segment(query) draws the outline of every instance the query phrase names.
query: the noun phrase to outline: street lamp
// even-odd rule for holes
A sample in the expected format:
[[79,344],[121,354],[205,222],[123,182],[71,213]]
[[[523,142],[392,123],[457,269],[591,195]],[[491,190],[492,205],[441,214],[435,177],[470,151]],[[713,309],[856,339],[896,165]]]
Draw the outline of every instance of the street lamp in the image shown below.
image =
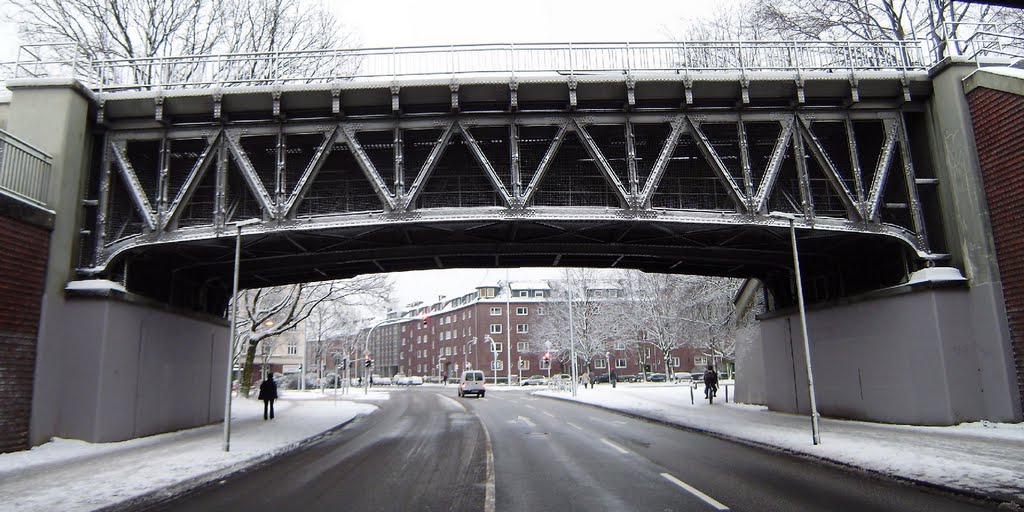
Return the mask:
[[820,444],[819,422],[815,396],[807,327],[806,312],[802,284],[801,273],[795,228],[795,215],[783,213],[775,213],[771,216],[787,219],[789,224],[792,251],[798,303],[801,323],[802,336],[808,384],[812,426],[812,437],[814,446]]
[[[388,322],[388,319],[384,319],[372,326],[368,331],[365,343],[365,357],[369,358],[370,352],[369,353],[370,338],[374,329]],[[371,366],[364,365],[363,373],[364,375],[364,395],[368,394]],[[367,361],[371,361],[372,365],[372,360],[367,358]]]
[[464,345],[464,363],[463,367],[467,369],[469,368],[468,364],[468,360],[469,346],[477,344],[477,338],[473,335]]
[[233,283],[231,299],[232,306],[231,321],[229,332],[227,367],[227,378],[224,423],[224,431],[223,448],[226,452],[230,450],[230,426],[233,380],[233,364],[237,317],[237,303],[240,257],[241,233],[243,227],[260,223],[261,219],[253,218],[235,223],[236,231],[236,239],[233,272]]
[[492,370],[494,382],[495,386],[497,383],[497,366],[495,362],[497,359],[497,353],[494,341],[489,335],[485,335],[484,340],[485,343],[488,344],[492,353]]

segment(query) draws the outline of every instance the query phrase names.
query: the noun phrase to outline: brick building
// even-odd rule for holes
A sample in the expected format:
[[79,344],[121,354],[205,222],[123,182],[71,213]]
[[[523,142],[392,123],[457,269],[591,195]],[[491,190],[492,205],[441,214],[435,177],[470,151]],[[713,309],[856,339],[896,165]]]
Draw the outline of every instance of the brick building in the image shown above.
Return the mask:
[[[547,313],[551,289],[546,282],[513,282],[478,287],[473,291],[454,298],[440,298],[432,303],[416,303],[401,311],[392,312],[369,333],[369,351],[374,361],[374,373],[386,376],[398,373],[421,376],[434,380],[446,375],[454,377],[467,368],[483,370],[489,379],[505,382],[511,376],[513,382],[534,375],[569,373],[569,368],[553,356],[549,368],[544,359],[546,348],[542,343],[531,338],[531,330]],[[668,372],[660,350],[652,346],[642,347],[639,352],[619,342],[609,352],[611,367],[620,376],[641,374],[645,368],[652,372]],[[707,363],[706,357],[689,348],[681,348],[670,354],[671,372],[688,372]],[[602,356],[593,360],[589,369],[596,374],[607,372],[610,364]],[[608,300],[616,299],[618,290],[603,288],[590,291]]]

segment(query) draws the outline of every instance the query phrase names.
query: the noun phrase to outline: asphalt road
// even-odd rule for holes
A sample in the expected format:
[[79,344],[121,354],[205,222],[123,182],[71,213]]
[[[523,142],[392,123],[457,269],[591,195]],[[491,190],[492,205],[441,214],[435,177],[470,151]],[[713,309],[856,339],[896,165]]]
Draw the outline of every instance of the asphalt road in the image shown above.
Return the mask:
[[360,419],[319,443],[257,468],[145,510],[348,511],[698,511],[958,511],[991,510],[983,505],[914,486],[616,414],[582,405],[531,396],[522,391],[491,392],[484,398],[455,398],[455,386],[395,390],[378,412]]

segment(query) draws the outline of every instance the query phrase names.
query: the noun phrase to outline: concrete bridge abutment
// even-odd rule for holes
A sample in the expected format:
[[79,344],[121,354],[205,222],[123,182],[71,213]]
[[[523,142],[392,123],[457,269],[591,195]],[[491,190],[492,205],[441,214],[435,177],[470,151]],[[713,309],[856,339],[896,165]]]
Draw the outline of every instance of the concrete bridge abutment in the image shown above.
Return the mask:
[[74,79],[9,80],[12,98],[6,114],[7,130],[54,157],[45,205],[54,213],[41,300],[28,444],[39,445],[56,436],[96,442],[118,441],[222,420],[228,329],[224,319],[194,316],[172,310],[163,305],[139,300],[113,289],[80,291],[67,291],[68,283],[75,280],[86,210],[84,203],[92,162],[94,102],[90,91]]

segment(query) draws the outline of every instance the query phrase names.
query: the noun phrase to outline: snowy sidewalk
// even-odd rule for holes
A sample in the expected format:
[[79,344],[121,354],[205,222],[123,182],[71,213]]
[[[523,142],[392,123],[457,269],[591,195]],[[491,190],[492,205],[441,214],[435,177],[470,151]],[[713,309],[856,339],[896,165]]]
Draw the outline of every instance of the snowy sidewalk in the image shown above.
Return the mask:
[[[774,447],[847,465],[1024,507],[1024,424],[999,424],[980,422],[948,427],[925,427],[838,420],[823,418],[820,422],[821,445],[813,446],[809,416],[769,412],[765,407],[730,403],[709,404],[702,400],[702,388],[695,390],[695,404],[690,404],[690,386],[663,386],[620,385],[616,389],[604,383],[593,389],[580,389],[575,399],[567,392],[541,391],[536,394],[596,405],[720,435],[725,437]],[[719,399],[725,399],[720,390]]]
[[294,448],[309,439],[361,415],[376,411],[373,401],[386,400],[388,393],[354,394],[337,401],[316,392],[284,392],[276,404],[276,419],[269,421],[262,420],[262,401],[234,399],[232,413],[231,452],[222,451],[223,423],[116,443],[87,443],[82,441],[57,439],[31,450],[0,455],[0,511],[86,511],[111,506],[152,493],[212,480]]

